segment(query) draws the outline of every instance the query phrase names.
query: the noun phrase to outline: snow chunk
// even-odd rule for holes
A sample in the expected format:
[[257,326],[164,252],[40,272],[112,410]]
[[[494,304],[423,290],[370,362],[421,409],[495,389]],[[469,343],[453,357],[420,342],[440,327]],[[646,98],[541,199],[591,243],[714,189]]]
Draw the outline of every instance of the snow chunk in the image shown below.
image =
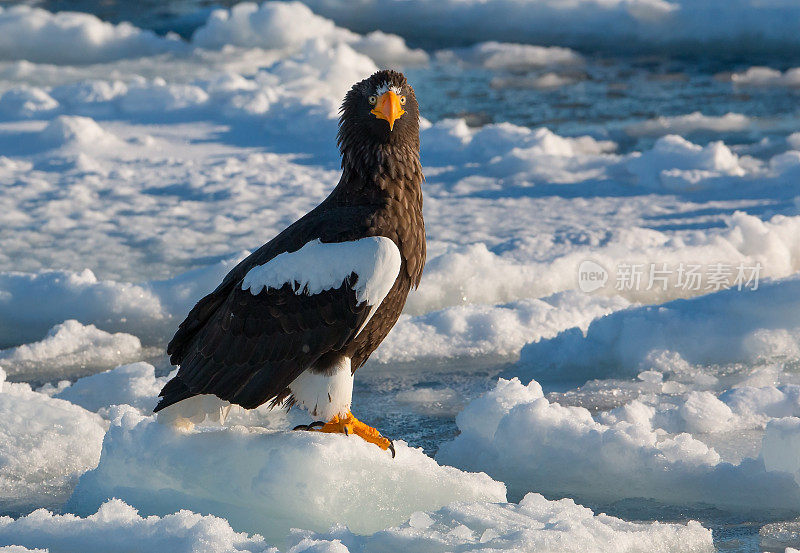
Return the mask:
[[158,37],[155,33],[137,28],[128,23],[115,25],[105,22],[90,14],[71,12],[52,13],[44,10],[23,5],[0,9],[0,60],[24,60],[40,63],[69,64],[84,64],[104,62],[118,59],[152,55],[158,53],[181,50],[183,46],[178,39]]
[[104,433],[104,425],[100,417],[64,400],[51,398],[44,394],[33,392],[27,384],[14,384],[3,382],[5,375],[0,368],[0,461],[0,509],[18,511],[34,507],[59,505],[65,500],[81,474],[97,465]]
[[703,146],[696,145],[677,135],[667,135],[657,140],[653,149],[631,157],[625,166],[636,177],[641,185],[655,187],[663,187],[673,190],[690,190],[699,188],[704,180],[712,182],[714,177],[727,176],[744,176],[746,171],[739,162],[739,158],[723,143],[719,141]]
[[800,87],[800,67],[789,69],[784,72],[770,68],[761,66],[754,66],[741,73],[733,73],[730,80],[735,84],[745,86],[773,86]]
[[680,415],[685,422],[687,431],[691,433],[701,433],[726,430],[730,424],[734,415],[730,407],[708,392],[692,391],[679,409]]
[[[371,59],[357,52],[346,43],[339,43],[332,46],[320,39],[307,42],[298,53],[291,57],[280,61],[270,68],[270,73],[278,79],[283,89],[302,100],[302,105],[315,100],[330,108],[324,116],[334,120],[342,98],[354,83],[367,77],[378,69]],[[316,133],[320,132],[319,123],[319,116],[311,118],[306,117],[307,123]],[[284,126],[278,123],[276,128],[285,133]],[[290,126],[297,126],[296,117]]]
[[711,531],[693,521],[686,524],[640,523],[628,522],[603,514],[595,515],[590,509],[576,504],[570,498],[550,502],[538,493],[529,493],[517,504],[458,503],[428,514],[416,512],[408,523],[368,536],[357,536],[344,529],[335,529],[323,535],[297,531],[289,543],[302,543],[306,540],[332,544],[338,542],[346,545],[349,551],[407,551],[412,543],[413,550],[434,553],[480,551],[554,551],[574,553],[593,551],[634,553],[661,550],[676,552],[713,552]]
[[783,280],[761,283],[758,290],[726,290],[686,300],[677,300],[658,306],[634,307],[619,311],[591,323],[585,333],[577,329],[567,330],[555,337],[526,345],[521,351],[520,368],[525,375],[548,380],[579,380],[613,375],[634,377],[653,352],[670,350],[692,364],[721,364],[782,358],[800,351],[800,278],[791,277]]
[[400,36],[389,34],[378,30],[369,33],[350,43],[352,48],[370,58],[381,68],[396,66],[404,67],[423,64],[428,61],[428,55],[422,49],[410,49]]
[[140,336],[147,336],[146,327],[154,321],[163,321],[167,316],[159,298],[150,290],[135,284],[98,280],[92,272],[87,269],[79,273],[67,271],[46,271],[34,274],[12,272],[0,273],[0,345],[30,342],[44,335],[50,327],[69,318],[102,326],[107,331],[124,330],[139,326],[143,332],[134,332]]
[[50,114],[59,108],[59,103],[46,92],[40,88],[24,86],[8,90],[0,96],[0,113],[12,118],[30,118]]
[[566,329],[576,327],[584,329],[596,318],[626,307],[629,303],[620,297],[595,296],[569,291],[541,299],[526,299],[499,305],[464,304],[416,316],[402,315],[390,334],[371,358],[378,361],[408,361],[426,358],[451,358],[461,356],[484,356],[488,355],[509,356],[516,355],[524,344],[544,338],[549,338]]
[[373,532],[404,521],[415,511],[436,509],[455,501],[504,501],[505,487],[482,474],[469,474],[450,467],[439,466],[420,451],[398,442],[396,459],[373,445],[352,437],[306,432],[270,432],[255,427],[208,428],[192,433],[184,433],[156,422],[154,417],[144,418],[130,408],[120,408],[103,444],[103,452],[97,469],[83,476],[69,504],[79,513],[91,513],[108,497],[119,497],[149,514],[165,514],[181,507],[223,516],[236,528],[262,533],[269,541],[281,538],[294,526],[325,532],[333,523],[344,523],[357,533]]
[[103,129],[92,118],[77,116],[59,116],[48,123],[40,136],[43,141],[55,147],[74,145],[97,148],[98,147],[121,146],[122,142],[117,137]]
[[127,405],[135,407],[141,410],[152,411],[160,391],[167,379],[155,377],[155,369],[151,364],[140,362],[125,365],[121,365],[111,370],[82,378],[54,396],[95,412],[112,405]]
[[401,264],[399,249],[390,238],[383,237],[369,237],[351,241],[332,243],[323,243],[319,240],[311,241],[296,251],[279,254],[267,263],[252,268],[245,276],[242,282],[242,289],[257,295],[264,289],[279,289],[289,282],[297,294],[317,294],[325,290],[338,288],[354,272],[358,278],[353,286],[358,303],[365,302],[371,306],[378,306],[389,291],[398,276]]
[[119,333],[112,334],[99,329],[92,325],[83,325],[72,318],[51,328],[43,340],[0,351],[0,363],[9,375],[15,376],[18,380],[24,376],[41,381],[57,377],[70,368],[85,371],[101,367],[117,364],[121,361],[134,359],[142,353],[141,343],[138,338],[129,334]]
[[736,113],[730,113],[720,116],[707,116],[698,111],[689,114],[670,117],[664,116],[629,125],[625,129],[626,133],[632,136],[645,136],[684,135],[701,131],[720,133],[743,131],[748,130],[752,122],[750,118],[744,115]]
[[138,83],[130,86],[125,94],[121,95],[119,102],[121,109],[126,112],[136,114],[151,112],[161,113],[167,111],[196,108],[206,103],[209,99],[209,94],[200,87],[187,84],[170,84],[159,78],[155,78],[152,83]]
[[[400,551],[413,542],[414,549],[430,552],[493,550],[536,551],[555,548],[559,551],[574,552],[594,551],[636,553],[663,549],[678,553],[710,553],[713,549],[711,532],[694,521],[686,524],[640,523],[628,522],[602,514],[597,515],[570,500],[548,501],[541,495],[531,493],[518,504],[457,503],[431,513],[414,512],[407,523],[366,536],[359,536],[342,527],[322,534],[296,530],[288,537],[289,553],[344,553],[360,551]],[[143,518],[138,511],[118,498],[103,503],[95,514],[82,518],[71,515],[58,515],[42,510],[16,520],[6,517],[0,518],[0,541],[58,550],[77,547],[85,553],[104,553],[110,549],[121,550],[135,543],[140,550],[201,550],[216,553],[239,551],[277,553],[277,549],[269,548],[261,536],[235,532],[227,521],[211,515],[202,516],[185,510],[162,517],[154,516]],[[9,553],[31,551],[21,546]]]
[[494,390],[470,403],[456,420],[461,432],[453,441],[442,445],[436,457],[438,461],[469,470],[479,467],[507,484],[512,497],[534,490],[553,495],[568,495],[590,501],[606,502],[629,498],[649,498],[665,504],[683,505],[710,504],[736,511],[795,509],[800,502],[800,488],[783,474],[767,472],[760,460],[746,459],[739,465],[724,464],[715,450],[688,434],[666,436],[652,427],[652,411],[637,412],[598,423],[584,407],[562,406],[543,397],[539,386],[535,381],[524,387],[516,378],[509,381],[501,379]]
[[15,520],[8,517],[0,517],[0,543],[21,544],[28,548],[40,548],[52,551],[80,551],[84,553],[105,553],[109,551],[129,551],[133,548],[138,551],[201,551],[211,553],[249,552],[254,553],[278,553],[276,549],[267,546],[261,536],[235,532],[226,520],[210,515],[204,516],[184,510],[161,517],[153,516],[143,517],[138,514],[137,510],[118,499],[112,499],[102,504],[96,512],[83,519],[70,514],[57,514],[41,509]]
[[800,485],[800,418],[794,417],[772,419],[767,425],[763,438],[762,449],[762,454],[767,471],[777,471],[791,474],[796,482]]
[[[231,45],[243,47],[255,47],[271,50],[278,50],[286,54],[298,52],[309,42],[323,42],[328,48],[343,44],[347,44],[357,51],[368,56],[381,66],[396,65],[412,65],[427,62],[427,54],[421,50],[408,48],[401,37],[377,31],[362,36],[337,26],[330,20],[315,14],[304,4],[297,2],[265,2],[259,5],[249,2],[242,2],[227,10],[215,10],[204,25],[193,34],[192,43],[198,47],[219,49]],[[302,25],[297,25],[297,21],[302,21]]]
[[542,67],[558,65],[575,65],[583,63],[583,58],[576,52],[568,48],[558,47],[546,47],[524,44],[503,43],[491,41],[477,44],[468,48],[441,51],[437,53],[437,59],[443,63],[460,63],[466,65],[478,66],[494,70],[503,70],[524,71]]
[[260,5],[250,2],[243,2],[234,6],[229,10],[221,9],[213,11],[206,23],[193,34],[192,41],[196,46],[207,48],[220,48],[227,45],[254,47],[269,49],[296,49],[308,41],[318,38],[332,40],[352,38],[356,34],[338,27],[330,20],[316,15],[306,6],[298,2],[265,2]]

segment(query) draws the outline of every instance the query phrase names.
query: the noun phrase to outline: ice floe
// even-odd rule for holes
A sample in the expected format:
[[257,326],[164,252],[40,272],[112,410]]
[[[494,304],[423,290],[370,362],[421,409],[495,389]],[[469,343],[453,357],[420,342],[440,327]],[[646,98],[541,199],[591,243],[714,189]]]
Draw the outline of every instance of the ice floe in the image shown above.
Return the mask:
[[[686,524],[634,523],[601,514],[597,515],[569,500],[549,501],[538,494],[529,494],[518,504],[460,502],[432,512],[416,511],[402,524],[365,536],[356,534],[341,526],[321,534],[297,530],[285,539],[286,547],[281,549],[290,553],[354,553],[358,551],[395,551],[409,547],[430,552],[461,551],[541,551],[543,547],[566,552],[594,551],[635,553],[664,549],[678,553],[703,553],[713,551],[711,532],[693,521]],[[89,553],[126,548],[133,540],[141,549],[154,550],[192,551],[200,548],[211,553],[237,551],[278,553],[262,536],[236,532],[226,520],[210,515],[204,516],[185,510],[163,516],[143,516],[134,508],[119,499],[104,502],[96,512],[83,518],[40,510],[17,520],[6,517],[0,518],[0,543],[21,545],[3,547],[3,551],[18,553],[41,547],[51,550],[78,550]]]
[[212,425],[187,433],[157,422],[154,417],[144,417],[131,408],[119,408],[103,443],[103,450],[98,467],[82,477],[67,507],[75,512],[89,514],[108,498],[117,497],[137,507],[144,513],[162,515],[186,508],[225,517],[235,528],[260,533],[273,540],[283,538],[293,526],[322,531],[337,523],[343,523],[358,533],[370,533],[403,521],[415,511],[436,509],[455,501],[504,501],[506,487],[482,474],[465,473],[450,467],[440,466],[420,451],[397,442],[397,458],[369,443],[351,437],[310,432],[272,431],[245,426],[220,427]]
[[758,290],[728,290],[687,300],[679,300],[658,306],[633,307],[616,312],[591,323],[585,333],[578,329],[570,329],[553,338],[531,343],[522,349],[520,363],[521,373],[544,380],[570,380],[575,381],[614,376],[635,376],[641,370],[647,370],[651,354],[666,350],[676,353],[691,364],[750,363],[796,356],[800,348],[797,331],[800,327],[800,313],[797,303],[800,298],[800,280],[794,276],[784,280],[762,283]]
[[17,512],[42,506],[58,506],[66,500],[80,475],[97,465],[105,429],[104,421],[99,416],[69,402],[32,391],[28,384],[5,382],[5,374],[0,370],[0,510]]
[[[587,408],[560,405],[545,398],[536,380],[525,386],[516,379],[500,380],[495,389],[470,403],[456,418],[461,433],[455,440],[442,446],[436,459],[472,471],[479,466],[493,477],[507,483],[512,499],[532,490],[558,495],[566,494],[583,500],[606,503],[631,498],[644,498],[664,504],[683,505],[710,505],[739,512],[795,512],[800,506],[800,489],[784,466],[766,462],[768,451],[765,444],[765,460],[749,458],[736,465],[724,462],[713,448],[689,433],[668,434],[662,429],[654,428],[645,406],[628,406],[629,416],[604,422],[595,420]],[[689,398],[687,410],[699,419],[714,424],[720,410],[706,410],[707,403]],[[692,431],[708,430],[695,424]]]
[[129,334],[119,333],[112,334],[101,330],[92,325],[83,325],[74,319],[70,319],[51,328],[41,341],[30,343],[0,351],[0,364],[8,376],[12,376],[15,380],[30,379],[41,381],[57,378],[69,370],[73,375],[118,364],[122,361],[136,359],[143,354],[140,339]]

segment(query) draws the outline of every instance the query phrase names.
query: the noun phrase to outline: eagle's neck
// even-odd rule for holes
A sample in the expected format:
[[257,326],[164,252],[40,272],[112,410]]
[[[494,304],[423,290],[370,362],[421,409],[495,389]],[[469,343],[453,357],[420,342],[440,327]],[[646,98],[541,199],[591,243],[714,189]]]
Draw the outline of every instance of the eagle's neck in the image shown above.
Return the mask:
[[409,204],[418,204],[421,211],[422,199],[421,186],[423,178],[418,146],[411,145],[386,143],[365,145],[352,151],[344,150],[342,158],[342,179],[337,189],[346,197],[354,200],[367,199],[371,201],[384,197],[404,197]]
[[369,217],[370,225],[368,232],[392,238],[399,248],[403,259],[403,267],[413,286],[418,286],[426,258],[425,230],[422,209],[422,183],[424,179],[420,162],[418,145],[380,144],[351,153],[344,151],[342,160],[343,172],[340,182],[328,200],[340,205],[357,205],[369,207],[369,211],[381,212],[381,216]]

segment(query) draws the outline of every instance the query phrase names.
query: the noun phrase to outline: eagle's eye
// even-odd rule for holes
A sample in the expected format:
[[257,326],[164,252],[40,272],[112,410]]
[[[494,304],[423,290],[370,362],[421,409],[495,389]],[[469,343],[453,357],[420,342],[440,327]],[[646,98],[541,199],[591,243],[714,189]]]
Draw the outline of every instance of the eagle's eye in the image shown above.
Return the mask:
[[377,97],[373,95],[371,95],[370,97],[369,95],[368,101],[370,105],[375,105],[377,102]]
[[406,101],[406,96],[400,96],[399,100],[401,105],[405,105]]

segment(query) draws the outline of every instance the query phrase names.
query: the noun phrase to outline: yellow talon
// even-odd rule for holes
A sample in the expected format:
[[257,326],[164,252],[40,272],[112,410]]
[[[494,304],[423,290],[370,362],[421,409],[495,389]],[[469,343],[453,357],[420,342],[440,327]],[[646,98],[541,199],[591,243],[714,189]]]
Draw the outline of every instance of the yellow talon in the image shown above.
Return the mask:
[[374,444],[384,450],[391,449],[394,458],[394,449],[392,441],[382,436],[378,430],[360,421],[349,412],[343,417],[335,416],[328,422],[320,428],[311,430],[329,433],[342,433],[347,435],[354,434],[360,437],[366,441]]

